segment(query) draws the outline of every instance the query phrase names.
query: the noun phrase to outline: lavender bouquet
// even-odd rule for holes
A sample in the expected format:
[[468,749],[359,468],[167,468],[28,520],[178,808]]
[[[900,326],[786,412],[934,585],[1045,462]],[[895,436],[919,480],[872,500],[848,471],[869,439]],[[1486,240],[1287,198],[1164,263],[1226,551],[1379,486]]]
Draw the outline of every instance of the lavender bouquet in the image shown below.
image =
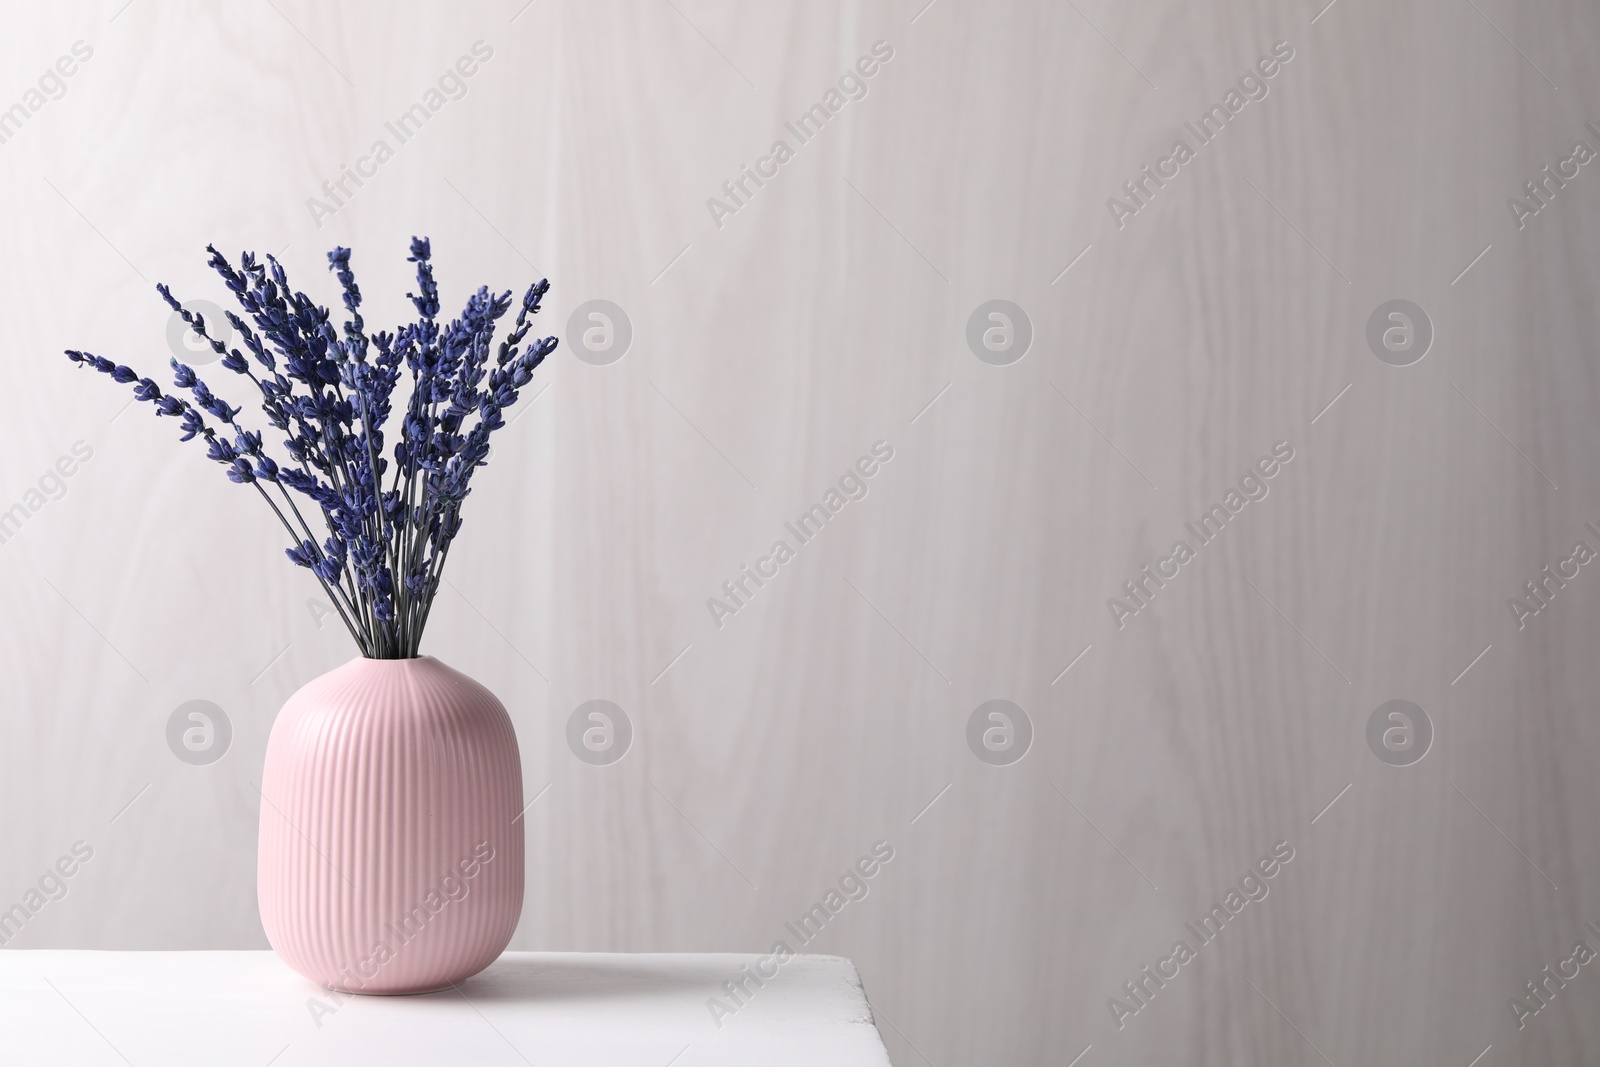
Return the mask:
[[[291,287],[279,262],[243,253],[237,269],[212,245],[210,261],[254,324],[226,315],[251,357],[212,337],[202,316],[187,312],[165,284],[156,287],[163,299],[221,357],[220,366],[249,380],[270,426],[284,434],[285,463],[268,454],[261,432],[240,425],[239,413],[184,364],[171,360],[176,388],[194,399],[163,392],[154,380],[96,355],[68,349],[67,358],[133,387],[134,397],[179,420],[183,441],[200,440],[234,483],[253,486],[290,535],[289,560],[312,571],[365,657],[386,659],[415,658],[451,545],[462,527],[461,511],[473,472],[487,461],[490,437],[557,340],[551,336],[521,347],[549,285],[543,279],[526,290],[513,326],[489,361],[496,325],[512,306],[510,290],[497,296],[480,286],[459,317],[442,326],[429,239],[413,237],[410,248],[420,293],[408,294],[420,318],[394,332],[367,333],[348,248],[336,248],[327,255],[349,315],[337,330],[327,309]],[[392,459],[385,456],[385,430],[404,365],[410,373],[410,389]],[[315,533],[305,514],[322,518]]]

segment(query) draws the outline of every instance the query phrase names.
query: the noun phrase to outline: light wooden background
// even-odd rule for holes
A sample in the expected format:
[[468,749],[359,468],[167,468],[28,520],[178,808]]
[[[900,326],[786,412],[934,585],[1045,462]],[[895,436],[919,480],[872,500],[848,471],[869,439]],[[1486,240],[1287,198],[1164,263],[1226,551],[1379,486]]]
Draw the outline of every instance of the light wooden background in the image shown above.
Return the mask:
[[[208,5],[113,1],[90,9],[11,8],[0,41],[0,106],[10,106],[79,38],[94,56],[0,151],[1,508],[19,500],[80,439],[94,455],[0,550],[0,908],[80,838],[96,856],[10,947],[266,947],[254,907],[255,785],[274,712],[295,688],[353,652],[333,623],[319,628],[258,504],[106,381],[75,373],[57,353],[73,345],[163,371],[168,317],[150,285],[223,303],[202,247],[278,252],[300,285],[336,303],[323,253],[350,244],[374,324],[402,316],[408,235],[431,234],[448,305],[475,287],[553,279],[544,332],[589,298],[625,307],[636,337],[620,363],[589,367],[564,347],[540,374],[548,390],[504,435],[477,491],[424,647],[499,692],[517,721],[530,797],[528,898],[514,948],[763,951],[877,839],[896,857],[810,948],[856,960],[896,1064],[1440,1064],[1579,1064],[1600,1057],[1600,973],[1588,967],[1519,1033],[1508,1002],[1600,921],[1598,573],[1587,567],[1520,631],[1505,602],[1600,520],[1594,321],[1600,170],[1589,165],[1520,233],[1505,202],[1600,121],[1600,11],[1577,0],[1266,0],[737,4],[717,1]],[[879,438],[896,450],[869,490],[719,631],[704,603]],[[1104,603],[1280,439],[1296,456],[1223,535],[1119,632]],[[1120,231],[1104,204],[1281,39],[1296,51],[1269,89]],[[895,54],[854,102],[719,230],[704,203],[881,38]],[[1270,889],[1120,1030],[1106,1005],[1279,840],[1296,852]],[[316,228],[305,205],[480,38],[494,57],[335,217]],[[1036,729],[1032,751],[1012,767],[981,764],[964,743],[967,715],[992,697],[1020,703]],[[609,768],[580,764],[562,739],[572,709],[601,696],[627,709],[635,747]],[[1419,703],[1437,734],[1420,764],[1388,767],[1366,747],[1367,717],[1392,697]],[[963,341],[968,314],[992,297],[1022,305],[1036,336],[1020,363],[986,366]],[[1436,330],[1426,359],[1397,369],[1367,349],[1367,316],[1395,297],[1421,304]],[[200,697],[227,710],[233,748],[208,768],[180,764],[163,738],[173,708]]]

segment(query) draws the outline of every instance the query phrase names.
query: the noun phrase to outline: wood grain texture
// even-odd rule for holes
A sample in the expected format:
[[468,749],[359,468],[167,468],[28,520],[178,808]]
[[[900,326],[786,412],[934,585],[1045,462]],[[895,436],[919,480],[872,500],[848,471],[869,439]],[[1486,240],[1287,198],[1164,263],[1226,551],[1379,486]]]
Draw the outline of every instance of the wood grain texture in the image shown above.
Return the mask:
[[[0,907],[10,906],[77,839],[96,856],[11,944],[24,947],[264,947],[253,898],[258,773],[271,719],[289,692],[351,654],[249,500],[104,382],[81,380],[56,353],[82,346],[155,372],[169,356],[154,281],[221,303],[201,248],[269,250],[332,304],[325,249],[349,244],[374,323],[403,316],[408,235],[432,234],[448,304],[475,286],[553,279],[544,328],[564,336],[537,402],[506,431],[479,486],[424,648],[493,689],[517,722],[529,797],[528,894],[515,949],[764,952],[879,839],[896,855],[806,949],[855,959],[896,1063],[1082,1063],[1439,1063],[1574,1064],[1596,1057],[1600,979],[1586,968],[1519,1032],[1508,1002],[1600,921],[1595,718],[1600,581],[1587,566],[1520,630],[1506,602],[1600,523],[1594,294],[1600,172],[1587,165],[1520,231],[1505,203],[1600,124],[1600,13],[1575,0],[1114,3],[605,3],[166,5],[126,7],[11,14],[1,106],[81,38],[95,55],[0,151],[0,214],[7,232],[0,319],[11,403],[0,436],[0,508],[19,500],[80,439],[94,454],[0,549],[3,594]],[[1295,458],[1122,629],[1105,604],[1281,440]],[[1280,840],[1296,850],[1269,888],[1119,1029],[1107,1005]],[[705,606],[880,439],[895,453],[831,522],[719,629]],[[1119,229],[1106,205],[1281,40],[1295,52],[1254,100]],[[494,57],[320,229],[305,206],[480,39]],[[720,228],[706,205],[881,39],[894,58]],[[171,709],[199,696],[228,710],[234,747],[209,768],[178,763],[163,740]],[[1366,746],[1368,716],[1394,697],[1420,704],[1436,729],[1431,752],[1413,767],[1386,766]],[[627,709],[635,747],[616,765],[589,767],[566,750],[567,716],[594,697]],[[990,767],[966,748],[968,715],[994,697],[1026,708],[1036,737],[1021,763]],[[1435,329],[1431,351],[1408,368],[1380,363],[1365,340],[1373,309],[1397,297],[1421,305]],[[995,297],[1025,308],[1035,339],[1021,362],[991,367],[967,350],[967,317]],[[620,362],[594,367],[573,357],[566,318],[591,298],[623,306],[635,337]]]

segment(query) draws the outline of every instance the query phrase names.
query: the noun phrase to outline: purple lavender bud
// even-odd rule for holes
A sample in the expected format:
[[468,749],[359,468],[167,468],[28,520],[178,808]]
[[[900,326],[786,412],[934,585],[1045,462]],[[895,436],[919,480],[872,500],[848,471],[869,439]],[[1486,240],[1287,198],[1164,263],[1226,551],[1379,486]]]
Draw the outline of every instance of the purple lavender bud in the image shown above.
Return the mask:
[[163,283],[158,283],[155,287],[162,298],[173,310],[184,315],[187,322],[187,314],[184,310],[181,303],[173,296],[169,287]]
[[310,475],[292,468],[285,468],[280,475],[280,481],[285,485],[309,496],[315,494],[317,489],[316,479]]

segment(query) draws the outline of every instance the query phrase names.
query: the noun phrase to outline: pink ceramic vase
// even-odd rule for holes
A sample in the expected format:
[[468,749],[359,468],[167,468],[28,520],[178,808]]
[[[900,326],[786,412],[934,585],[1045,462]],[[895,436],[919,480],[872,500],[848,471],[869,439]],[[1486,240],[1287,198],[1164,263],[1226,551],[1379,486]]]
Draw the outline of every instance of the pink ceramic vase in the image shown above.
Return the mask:
[[262,922],[272,947],[290,967],[327,988],[359,993],[412,993],[444,989],[487,967],[508,944],[520,916],[524,886],[521,767],[513,725],[502,704],[483,686],[430,656],[401,660],[355,659],[307,684],[289,699],[271,730],[263,776],[258,865],[258,895]]

